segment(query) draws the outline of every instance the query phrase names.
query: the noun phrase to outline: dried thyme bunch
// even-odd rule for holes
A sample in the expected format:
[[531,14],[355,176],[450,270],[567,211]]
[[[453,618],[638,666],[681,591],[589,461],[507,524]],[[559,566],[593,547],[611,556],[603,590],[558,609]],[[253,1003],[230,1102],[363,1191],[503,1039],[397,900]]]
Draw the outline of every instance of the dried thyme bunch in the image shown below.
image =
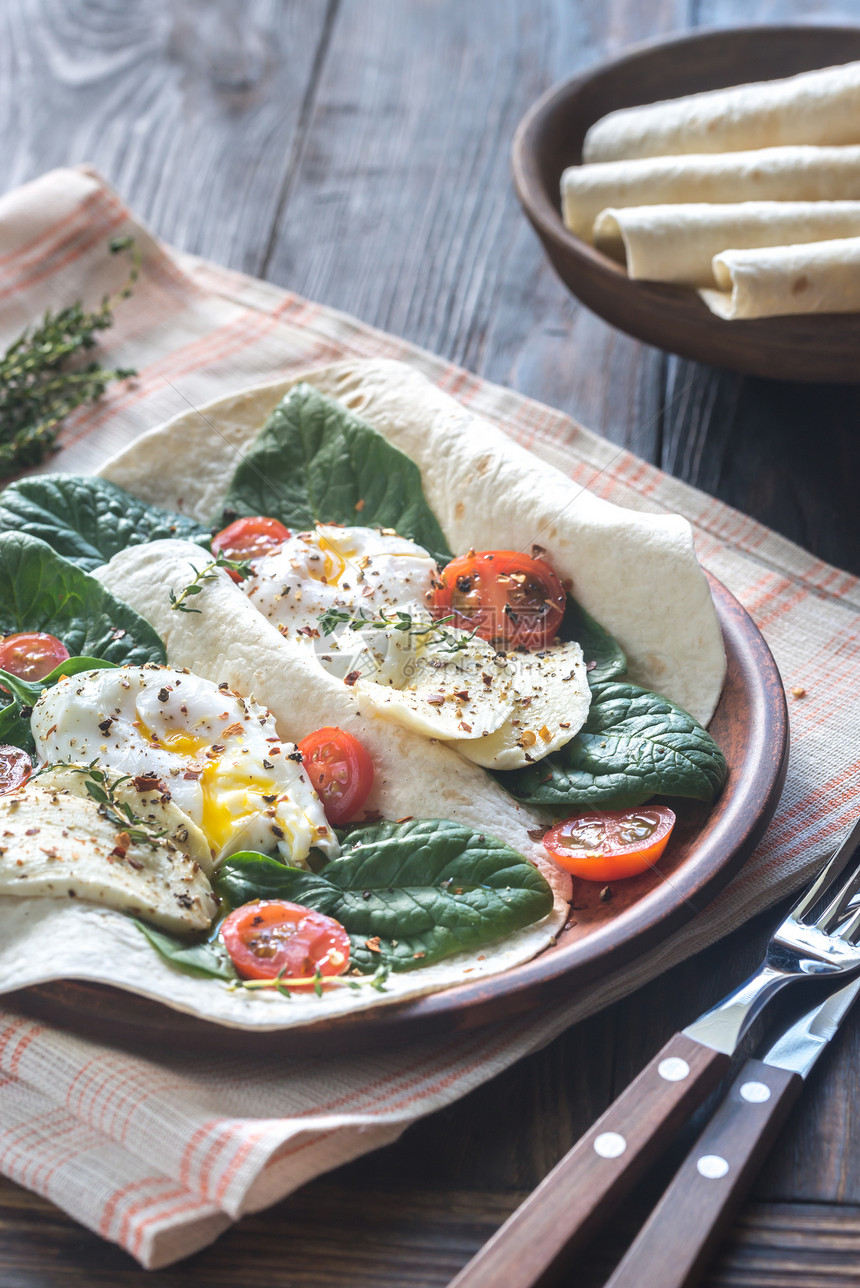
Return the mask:
[[133,369],[103,369],[95,359],[83,366],[73,360],[97,344],[96,333],[112,326],[114,307],[130,295],[140,272],[140,255],[129,236],[109,242],[111,254],[132,249],[132,265],[127,283],[113,296],[104,298],[99,308],[88,312],[79,301],[56,313],[47,312],[39,325],[24,332],[0,359],[0,477],[42,461],[54,447],[62,420],[80,405],[100,399],[110,381],[136,375]]

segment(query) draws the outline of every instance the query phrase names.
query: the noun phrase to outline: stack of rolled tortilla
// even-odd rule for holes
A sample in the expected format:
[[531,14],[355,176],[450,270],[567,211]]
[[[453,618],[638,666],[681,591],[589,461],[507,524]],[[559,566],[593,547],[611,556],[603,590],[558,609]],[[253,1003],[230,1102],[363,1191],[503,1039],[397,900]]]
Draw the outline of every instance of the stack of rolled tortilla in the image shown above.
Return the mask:
[[860,61],[773,81],[732,87],[611,113],[590,127],[583,145],[583,164],[565,169],[561,180],[563,219],[571,231],[626,264],[630,278],[694,286],[712,311],[727,319],[806,313],[860,312]]

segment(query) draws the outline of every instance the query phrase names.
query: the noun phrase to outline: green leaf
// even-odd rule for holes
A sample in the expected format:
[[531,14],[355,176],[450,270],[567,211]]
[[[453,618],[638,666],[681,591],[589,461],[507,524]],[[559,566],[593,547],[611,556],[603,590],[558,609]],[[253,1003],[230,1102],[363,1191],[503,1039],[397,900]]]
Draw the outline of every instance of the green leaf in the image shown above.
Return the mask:
[[641,804],[656,794],[691,798],[711,803],[724,785],[728,767],[721,751],[707,731],[687,713],[668,700],[631,684],[610,681],[594,688],[588,719],[578,734],[558,752],[525,769],[494,774],[501,785],[520,801],[564,813],[574,808],[626,808]]
[[619,644],[575,599],[572,595],[568,594],[564,617],[559,632],[559,639],[566,641],[575,641],[580,644],[588,671],[587,676],[592,689],[608,680],[624,674],[627,668],[627,659]]
[[154,629],[130,607],[115,597],[94,578],[56,553],[43,541],[25,534],[3,533],[0,537],[0,634],[43,630],[60,638],[72,656],[91,656],[118,664],[142,665],[149,662],[164,663],[166,658],[163,644]]
[[238,977],[227,952],[219,943],[212,941],[192,943],[158,930],[142,921],[133,919],[136,926],[163,957],[173,965],[187,973],[232,981]]
[[[456,952],[481,948],[545,917],[553,907],[552,891],[541,873],[518,853],[495,838],[449,821],[430,819],[403,823],[383,822],[355,828],[346,836],[344,853],[316,874],[289,867],[263,855],[251,853],[236,854],[222,865],[216,884],[217,892],[234,907],[258,898],[282,898],[310,907],[338,920],[351,935],[353,964],[364,973],[373,973],[383,964],[398,972],[426,966]],[[367,946],[379,938],[379,952]]]
[[88,571],[104,564],[117,552],[130,546],[165,538],[185,538],[208,546],[210,531],[189,518],[146,504],[115,484],[97,477],[47,474],[20,479],[8,486],[0,495],[0,532],[25,533],[45,541],[59,554]]
[[317,522],[386,527],[417,542],[444,562],[451,558],[441,528],[424,498],[419,470],[413,462],[346,407],[305,384],[299,384],[274,411],[236,471],[225,501],[223,522],[238,516],[261,515],[277,518],[293,531],[312,528]]

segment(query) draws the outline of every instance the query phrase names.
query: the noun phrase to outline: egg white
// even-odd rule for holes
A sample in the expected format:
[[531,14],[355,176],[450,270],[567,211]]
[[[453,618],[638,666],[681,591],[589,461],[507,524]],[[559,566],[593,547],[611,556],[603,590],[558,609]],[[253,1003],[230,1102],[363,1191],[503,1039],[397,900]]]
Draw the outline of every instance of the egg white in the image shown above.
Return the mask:
[[285,861],[303,867],[313,846],[333,857],[340,851],[320,801],[308,779],[295,744],[281,742],[271,714],[227,688],[171,667],[132,666],[92,671],[65,678],[42,694],[32,713],[31,726],[39,759],[49,763],[96,763],[121,775],[156,776],[164,783],[176,805],[202,829],[216,863],[241,850],[277,851]]
[[[576,642],[559,642],[535,653],[498,651],[485,641],[448,626],[435,630],[427,605],[437,567],[424,549],[388,530],[318,524],[317,529],[292,536],[277,552],[252,561],[252,576],[242,584],[247,596],[285,636],[313,649],[320,664],[351,687],[360,706],[424,734],[452,743],[464,756],[487,768],[512,769],[537,761],[567,743],[584,724],[590,703],[590,691],[581,650]],[[331,610],[343,611],[352,619],[323,634],[319,618]],[[354,630],[352,624],[365,616],[373,622]],[[398,613],[410,616],[411,629],[404,629]]]

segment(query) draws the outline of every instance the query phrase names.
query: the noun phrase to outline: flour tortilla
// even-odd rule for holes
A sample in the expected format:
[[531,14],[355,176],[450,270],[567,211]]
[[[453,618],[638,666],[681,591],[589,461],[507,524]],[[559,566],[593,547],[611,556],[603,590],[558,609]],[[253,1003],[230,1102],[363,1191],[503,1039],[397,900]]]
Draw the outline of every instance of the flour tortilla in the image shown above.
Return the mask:
[[196,601],[200,614],[177,613],[169,608],[168,591],[179,592],[188,581],[191,550],[186,542],[168,541],[133,547],[119,554],[98,573],[105,585],[122,586],[123,597],[148,616],[164,639],[171,664],[192,666],[199,674],[249,693],[274,710],[282,737],[296,740],[322,725],[337,724],[359,735],[374,758],[376,781],[368,806],[389,817],[445,817],[491,833],[533,861],[553,887],[554,907],[545,919],[479,951],[460,954],[415,972],[392,975],[384,993],[368,987],[328,989],[323,997],[294,993],[291,1002],[267,992],[231,991],[223,982],[184,975],[164,962],[129,918],[108,908],[61,898],[0,899],[0,993],[58,978],[105,982],[223,1025],[260,1030],[282,1030],[384,1005],[497,973],[528,960],[553,943],[568,914],[571,879],[550,862],[541,844],[528,835],[540,825],[537,816],[514,802],[489,776],[450,749],[378,719],[362,717],[349,702],[348,691],[278,633],[221,570]]
[[[633,680],[672,699],[705,724],[712,718],[725,675],[725,657],[719,624],[705,576],[696,561],[690,525],[680,516],[646,514],[620,508],[596,497],[518,445],[405,364],[389,360],[343,362],[304,373],[301,378],[344,403],[418,464],[426,497],[453,551],[497,548],[530,550],[535,543],[545,548],[558,575],[571,579],[578,601],[623,644]],[[182,415],[146,435],[106,464],[100,473],[142,498],[209,522],[219,513],[234,468],[270,413],[298,378],[253,388]],[[129,599],[124,582],[115,581],[119,594]],[[271,707],[273,702],[258,690],[257,697]]]
[[730,320],[796,314],[860,312],[860,241],[857,237],[803,244],[754,249],[728,249],[713,258],[713,268],[718,290],[703,289],[699,293],[710,309],[720,317]]
[[748,150],[791,144],[838,145],[860,143],[860,61],[802,73],[783,79],[739,85],[612,112],[591,126],[583,144],[583,160],[592,162],[687,153],[714,153]]
[[806,202],[782,201],[723,204],[698,203],[607,209],[598,214],[594,227],[594,240],[597,248],[625,263],[630,280],[648,280],[716,289],[712,258],[729,247],[733,249],[784,246],[860,236],[860,202]]
[[563,172],[561,180],[562,211],[565,225],[580,238],[592,242],[596,217],[605,209],[689,203],[735,203],[751,201],[860,201],[860,145],[836,147],[784,146],[743,152],[706,155],[664,156],[572,166]]

